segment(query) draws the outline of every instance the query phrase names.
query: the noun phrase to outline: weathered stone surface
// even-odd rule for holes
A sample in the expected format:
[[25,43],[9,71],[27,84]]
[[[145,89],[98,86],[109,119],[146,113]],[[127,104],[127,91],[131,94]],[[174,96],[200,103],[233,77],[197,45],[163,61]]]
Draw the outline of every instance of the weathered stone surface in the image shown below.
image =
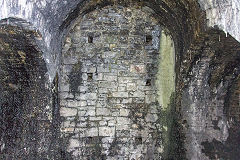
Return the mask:
[[147,114],[146,118],[146,122],[155,122],[159,119],[158,118],[157,114]]
[[[44,159],[54,153],[55,146],[50,145],[52,144],[57,145],[57,136],[53,138],[52,133],[57,134],[52,128],[52,123],[56,123],[57,116],[52,114],[53,110],[52,103],[56,105],[56,101],[52,100],[56,91],[52,89],[45,75],[47,71],[47,68],[42,56],[42,53],[37,46],[35,42],[34,37],[37,32],[8,24],[3,24],[1,20],[0,25],[0,138],[0,159]],[[66,90],[67,87],[63,89]]]
[[128,97],[128,92],[114,92],[112,93],[113,97],[123,98],[126,97],[124,98]]
[[115,128],[113,127],[99,127],[99,136],[109,137],[113,137],[115,133]]
[[127,90],[135,91],[137,89],[136,84],[137,83],[127,83]]
[[146,71],[145,66],[146,65],[131,65],[130,68],[130,72],[135,73],[144,73]]
[[[206,10],[208,26],[219,27],[225,31],[231,33],[235,38],[239,40],[239,6],[240,2],[237,0],[227,0],[223,1],[209,0],[187,1],[183,0],[175,1],[149,1],[148,0],[137,3],[138,8],[144,11],[149,11],[146,5],[153,8],[156,13],[151,12],[159,22],[168,28],[176,44],[176,49],[179,55],[177,58],[176,73],[179,69],[188,71],[189,77],[182,80],[186,82],[194,76],[200,78],[196,80],[191,80],[188,87],[184,92],[185,99],[183,109],[190,114],[197,118],[184,121],[183,126],[194,130],[202,130],[206,127],[210,130],[205,132],[211,138],[216,138],[216,141],[203,143],[206,148],[217,148],[213,155],[211,151],[207,152],[201,146],[202,138],[201,134],[187,134],[187,136],[195,136],[198,140],[192,142],[191,153],[187,149],[188,154],[194,159],[214,159],[220,158],[227,159],[234,159],[228,154],[223,155],[217,150],[232,150],[237,160],[239,151],[237,148],[238,144],[230,143],[234,141],[221,142],[229,136],[228,140],[234,140],[234,134],[239,127],[227,129],[228,124],[232,125],[232,120],[239,119],[239,100],[232,100],[232,97],[239,97],[236,87],[226,87],[233,81],[223,78],[227,75],[238,75],[237,66],[233,72],[232,67],[236,61],[229,61],[228,57],[234,57],[233,55],[229,55],[224,58],[220,58],[222,53],[216,54],[229,45],[236,49],[235,43],[230,44],[225,41],[222,49],[215,49],[215,53],[209,52],[209,55],[214,55],[215,59],[221,59],[219,63],[210,62],[202,60],[201,56],[193,58],[193,55],[189,54],[189,59],[184,59],[188,62],[196,62],[197,67],[184,68],[180,68],[182,56],[189,47],[194,38],[197,41],[202,38],[202,31],[206,31],[205,24],[205,16],[199,10],[197,1],[201,5],[202,9]],[[85,73],[92,72],[93,74],[92,80],[103,80],[103,73],[110,73],[114,75],[119,74],[117,66],[124,70],[129,69],[130,65],[140,65],[144,56],[145,55],[136,50],[144,49],[151,54],[155,54],[153,50],[158,48],[159,42],[156,38],[160,32],[157,28],[152,31],[153,36],[153,40],[144,45],[146,40],[144,36],[134,36],[143,33],[145,24],[141,21],[142,16],[134,22],[136,30],[132,31],[133,27],[128,25],[134,15],[128,8],[126,11],[126,16],[121,16],[117,9],[111,8],[110,10],[103,8],[103,14],[107,14],[107,16],[100,17],[98,22],[94,23],[96,14],[82,23],[76,24],[73,30],[78,32],[71,37],[67,37],[63,48],[63,52],[70,50],[69,54],[71,57],[66,56],[62,57],[58,55],[61,51],[62,36],[69,26],[79,14],[83,13],[82,16],[93,8],[99,9],[112,1],[96,1],[84,4],[85,1],[69,1],[45,0],[41,1],[17,0],[2,0],[0,7],[0,19],[11,17],[17,17],[22,18],[29,22],[41,32],[42,36],[37,33],[37,39],[40,40],[39,45],[44,53],[44,57],[47,67],[50,82],[52,82],[59,64],[75,65],[78,61],[78,54],[83,51],[89,58],[93,58],[97,52],[101,52],[93,46],[101,40],[101,33],[93,31],[103,30],[110,35],[108,39],[104,39],[107,43],[102,47],[104,51],[102,53],[106,66],[99,75],[95,75],[99,66],[91,66],[91,63],[87,62],[88,67],[78,69]],[[105,83],[108,88],[102,92],[105,96],[96,95],[102,107],[114,102],[114,104],[145,103],[150,104],[154,102],[154,98],[150,98],[149,94],[145,93],[147,97],[135,98],[112,98],[112,92],[127,92],[121,84],[111,82],[111,86]],[[65,91],[59,94],[61,100],[60,105],[64,107],[68,107],[66,101],[75,99],[77,95],[68,92],[72,91],[71,85],[61,83],[60,90]],[[132,68],[132,73],[126,72],[118,76],[126,76],[132,84],[137,80],[138,85],[136,90],[145,91],[151,90],[151,87],[145,85],[144,81],[128,77],[136,76],[138,69]],[[117,158],[124,159],[124,154],[133,154],[129,158],[136,158],[140,157],[139,148],[135,151],[130,150],[119,143],[112,148],[123,148]],[[79,84],[88,89],[81,90],[81,93],[95,93],[97,85],[88,87],[90,80],[85,74]],[[121,56],[118,51],[129,56],[136,55],[140,55],[134,58],[134,63],[125,63],[121,66],[120,64],[130,57]],[[210,64],[209,67],[213,67],[215,71],[210,74],[201,70],[205,64]],[[215,89],[207,87],[209,85],[203,81],[209,82],[212,85],[214,81],[221,81],[224,87],[215,85]],[[87,106],[80,106],[82,111],[91,106],[95,106],[95,102],[86,98]],[[204,124],[205,121],[211,121],[207,118],[202,118],[206,112],[212,113],[214,118],[212,122]],[[89,114],[89,119],[84,118],[84,121],[94,121],[101,120],[103,117],[91,117],[95,114]],[[144,115],[145,112],[156,113],[156,109],[151,108],[149,112],[146,108],[136,115]],[[225,118],[219,119],[214,115],[220,115],[221,118],[226,111],[232,118],[227,120]],[[218,36],[218,40],[204,44],[214,46],[217,41],[224,41],[222,36]],[[17,83],[10,83],[9,87],[15,90],[21,88]],[[22,25],[26,28],[30,25],[22,21],[17,21],[14,25]],[[22,51],[18,51],[16,55],[20,56],[20,61],[24,60]],[[94,43],[88,45],[88,50],[84,50],[82,46],[86,44],[91,41]],[[93,153],[104,159],[101,155],[99,150],[95,149]],[[71,69],[65,66],[63,72],[68,74]],[[147,158],[151,160],[151,149],[148,150]],[[150,58],[145,60],[153,64],[154,58]],[[201,84],[205,85],[206,92],[201,90]],[[207,98],[212,94],[217,94],[216,98]],[[211,110],[211,106],[221,106],[217,109]],[[185,108],[185,104],[192,107],[189,111]],[[94,37],[89,41],[88,33],[90,33]],[[118,1],[120,3],[129,4],[129,1]],[[232,63],[225,68],[225,61]],[[155,27],[147,25],[147,29],[151,30]],[[207,156],[200,153],[201,149],[205,151]],[[107,58],[115,58],[119,56],[114,62]],[[229,114],[224,108],[229,105]],[[75,156],[80,156],[76,151],[72,153]],[[119,111],[114,111],[116,117],[119,115]],[[106,151],[106,155],[113,155],[116,153],[110,153]],[[50,120],[52,116],[49,110],[48,115]],[[36,104],[41,104],[43,101],[36,101]],[[13,22],[6,20],[6,25]],[[146,68],[146,72],[154,71]],[[202,76],[210,77],[204,80]],[[79,88],[74,86],[77,93]],[[126,79],[122,83],[127,85]],[[64,157],[58,159],[72,159]],[[117,134],[126,135],[126,132]],[[122,5],[119,9],[125,9]],[[12,31],[8,36],[12,37]],[[100,58],[95,61],[101,62]],[[221,73],[222,77],[216,76]],[[146,148],[143,154],[146,155]],[[119,22],[122,26],[117,26]],[[89,32],[89,28],[94,29]],[[181,83],[182,87],[186,83]],[[31,94],[36,99],[35,94]],[[230,131],[228,136],[226,131]],[[155,18],[147,17],[152,20]],[[176,81],[182,81],[181,78]],[[223,100],[222,97],[228,97]],[[108,146],[111,144],[102,144]],[[118,23],[114,22],[118,19]],[[86,31],[81,34],[79,32]],[[143,71],[141,74],[145,76]],[[68,77],[64,80],[68,81]],[[40,89],[32,89],[37,91]],[[91,124],[96,122],[88,122]],[[34,115],[39,115],[34,112]],[[225,89],[228,90],[226,94]],[[191,110],[193,108],[198,110]]]
[[91,128],[87,130],[86,129],[84,135],[88,137],[94,137],[98,136],[99,132],[98,133],[98,128]]
[[[56,70],[57,61],[53,58],[58,56],[51,54],[46,53],[54,53],[54,50],[59,50],[55,52],[60,54],[60,48],[61,38],[58,27],[65,23],[65,25],[69,24],[69,20],[65,22],[67,15],[71,14],[74,9],[79,11],[82,6],[83,1],[60,1],[54,0],[50,1],[46,0],[37,2],[28,0],[23,1],[17,0],[2,0],[2,3],[0,5],[0,19],[12,17],[18,17],[23,19],[29,22],[39,29],[42,35],[43,43],[42,48],[45,52],[45,60],[48,64],[50,79],[53,80]],[[240,2],[237,0],[228,0],[224,1],[208,0],[196,0],[190,3],[194,3],[196,5],[200,4],[203,10],[207,11],[208,26],[214,27],[215,25],[229,33],[237,39],[239,40],[240,35],[239,22],[239,8]],[[169,16],[168,20],[171,22],[162,22],[169,24],[176,20],[170,18],[173,11],[178,19],[180,17],[183,15],[181,11],[182,8],[188,8],[187,4],[185,0],[181,0],[180,3],[185,7],[177,8],[182,5],[173,7],[175,2],[163,1],[167,3],[165,5],[172,9],[171,12],[166,11],[165,17]],[[121,18],[119,19],[124,25],[122,26],[123,30],[122,35],[129,33],[124,31],[125,29],[129,29],[129,25],[125,25],[129,18]],[[78,26],[74,29],[79,30],[93,23],[91,20],[90,22],[83,26]],[[184,14],[187,18],[187,15],[193,15],[190,17],[197,17],[193,11],[189,10],[190,13]],[[103,28],[102,21],[94,28]],[[50,47],[50,44],[58,45],[59,49],[54,48]],[[154,5],[160,5],[156,7],[158,8],[162,8],[160,4],[151,4]],[[195,6],[190,6],[195,12]],[[163,8],[162,13],[165,10]],[[74,16],[68,16],[74,18]],[[174,25],[170,26],[174,28]]]
[[[232,113],[228,112],[231,110],[228,104],[229,89],[233,91],[237,91],[238,87],[231,88],[228,84],[236,83],[238,78],[232,72],[237,71],[239,76],[239,72],[237,68],[239,61],[239,55],[238,51],[240,47],[239,43],[231,37],[226,37],[224,32],[213,30],[208,33],[209,34],[203,36],[209,37],[200,40],[189,53],[196,57],[201,55],[200,59],[195,59],[196,63],[192,61],[184,63],[183,67],[191,66],[191,69],[187,70],[182,70],[183,76],[186,86],[183,90],[182,101],[182,108],[184,131],[186,134],[186,138],[185,147],[187,150],[186,154],[188,159],[235,159],[235,157],[239,157],[237,143],[232,139],[238,139],[236,133],[239,132],[239,126],[235,123],[240,120],[230,120]],[[228,151],[233,145],[237,152],[230,152]],[[192,75],[190,80],[187,75]],[[221,49],[221,55],[218,54]],[[234,106],[240,106],[234,103]],[[231,130],[234,128],[235,133]],[[213,58],[216,56],[218,57],[217,59]],[[230,103],[234,101],[233,98]],[[208,66],[214,66],[212,68]],[[184,73],[188,72],[188,74]],[[211,45],[204,45],[209,44]]]
[[70,139],[69,141],[69,145],[68,149],[71,150],[71,149],[75,149],[75,148],[80,146],[80,144],[78,140],[79,139]]
[[76,116],[77,112],[77,109],[75,108],[71,108],[61,107],[60,110],[60,115],[64,117],[75,116]]
[[130,110],[128,109],[121,108],[120,111],[120,116],[128,116],[130,112]]
[[[60,75],[70,78],[61,79],[60,83],[68,84],[73,77],[77,89],[72,89],[70,84],[69,92],[74,91],[75,96],[70,99],[60,99],[65,107],[74,107],[78,108],[78,115],[75,115],[75,120],[80,121],[73,132],[76,134],[80,133],[79,141],[83,141],[84,138],[88,138],[113,137],[113,142],[100,143],[101,147],[100,149],[102,153],[106,153],[107,159],[114,159],[121,156],[127,159],[134,156],[138,153],[141,155],[145,154],[149,142],[153,142],[157,139],[149,136],[149,141],[143,144],[144,148],[136,148],[136,136],[141,134],[137,132],[146,132],[146,135],[153,133],[158,137],[161,136],[156,128],[158,117],[155,113],[154,109],[149,108],[149,104],[154,103],[157,87],[152,83],[147,84],[147,79],[153,82],[156,77],[157,69],[153,70],[149,66],[156,68],[158,67],[159,54],[152,55],[152,50],[159,52],[159,46],[151,47],[154,43],[145,44],[145,35],[151,35],[152,41],[160,41],[160,34],[152,34],[159,31],[160,27],[155,21],[151,21],[148,17],[151,16],[149,11],[143,11],[134,7],[126,9],[108,6],[101,9],[97,10],[85,15],[81,21],[75,23],[67,36],[72,40],[77,37],[88,39],[84,44],[75,39],[74,46],[78,51],[77,55],[79,62],[69,67],[70,62],[62,71]],[[63,49],[63,57],[72,57],[74,63],[76,57],[70,54],[75,48],[69,46]],[[128,11],[132,13],[132,21],[122,24],[120,18],[127,18]],[[97,28],[98,24],[104,19],[104,24],[101,29]],[[83,159],[88,156],[79,154],[75,159]],[[122,31],[123,24],[129,27],[127,31]],[[127,41],[123,43],[121,38],[122,32]],[[84,26],[84,30],[74,29],[79,26]],[[146,28],[142,32],[138,32],[138,28]],[[123,142],[125,145],[125,151],[121,150]],[[93,37],[93,41],[89,41],[89,34]],[[74,68],[71,72],[65,70],[68,68]],[[78,78],[70,76],[73,72]],[[144,45],[148,45],[149,49],[144,49]],[[83,146],[79,146],[80,150],[85,150]],[[153,150],[154,154],[159,154],[157,150]],[[89,142],[89,145],[95,145],[94,142]],[[73,43],[67,39],[65,43]],[[160,105],[155,105],[156,108],[160,109]],[[60,88],[60,93],[66,90]],[[130,130],[132,134],[125,134]],[[69,118],[74,115],[69,113]],[[115,157],[109,153],[115,153]],[[110,32],[114,28],[114,33]],[[156,145],[160,145],[160,140]],[[108,27],[107,23],[111,24]],[[62,132],[63,136],[66,133]],[[66,115],[66,113],[60,112]]]
[[98,115],[102,115],[106,116],[110,115],[111,111],[110,113],[110,109],[106,108],[97,108],[96,111],[97,116]]

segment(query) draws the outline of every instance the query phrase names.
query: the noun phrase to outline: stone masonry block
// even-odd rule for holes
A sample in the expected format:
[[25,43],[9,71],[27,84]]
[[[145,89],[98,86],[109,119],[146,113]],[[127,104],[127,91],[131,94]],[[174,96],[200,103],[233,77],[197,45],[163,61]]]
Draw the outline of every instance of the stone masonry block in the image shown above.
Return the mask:
[[116,128],[118,130],[129,130],[130,129],[129,125],[121,124],[119,125],[117,125]]
[[113,137],[115,134],[115,127],[99,127],[99,136],[109,137]]
[[89,128],[87,131],[86,129],[85,136],[90,137],[94,137],[98,136],[98,128],[94,128],[96,127],[92,128]]
[[98,85],[99,87],[106,88],[112,88],[110,89],[116,88],[117,90],[117,86],[118,86],[116,82],[110,82],[104,81],[100,81]]
[[141,91],[137,91],[129,93],[129,96],[132,97],[142,98],[145,97],[145,93]]
[[128,116],[130,112],[130,111],[131,110],[127,109],[122,108],[121,110],[120,108],[120,116]]
[[95,116],[95,110],[89,110],[86,112],[86,116]]
[[128,97],[128,92],[114,92],[112,93],[113,97],[122,97],[120,98]]
[[118,87],[118,91],[121,92],[122,92],[126,91],[126,87]]
[[71,108],[61,107],[60,110],[60,115],[64,117],[76,116],[77,112],[77,109],[75,108]]
[[117,125],[124,125],[132,123],[131,122],[131,120],[129,118],[125,117],[117,117]]
[[69,146],[68,147],[69,149],[73,149],[77,147],[80,147],[80,143],[78,139],[70,139],[69,142]]
[[123,83],[132,83],[133,82],[133,78],[131,77],[120,77],[119,76],[118,81],[120,84]]
[[157,114],[147,114],[146,119],[145,117],[146,122],[156,122],[157,121],[159,117],[158,118]]
[[117,81],[117,76],[109,75],[104,75],[103,80],[110,81]]
[[97,108],[96,111],[96,115],[102,115],[106,116],[110,115],[111,112],[110,109],[106,108]]
[[127,90],[130,90],[135,91],[137,89],[136,84],[137,83],[127,83]]
[[135,73],[145,73],[146,71],[146,66],[144,65],[131,65],[130,68],[130,72]]
[[93,100],[97,99],[97,93],[84,93],[86,94],[81,93],[78,97],[77,95],[77,99],[80,100]]
[[72,101],[68,101],[67,105],[68,103],[68,107],[82,107],[87,105],[87,102],[86,101],[82,101],[70,100]]

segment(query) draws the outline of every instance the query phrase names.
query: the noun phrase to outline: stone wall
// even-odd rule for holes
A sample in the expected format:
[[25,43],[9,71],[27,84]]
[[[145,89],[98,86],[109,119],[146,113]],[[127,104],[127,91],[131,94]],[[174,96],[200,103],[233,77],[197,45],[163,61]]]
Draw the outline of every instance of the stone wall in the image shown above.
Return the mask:
[[185,144],[187,159],[201,159],[205,160],[212,159],[227,159],[236,160],[240,158],[239,139],[239,103],[239,66],[240,58],[239,49],[240,45],[236,40],[231,37],[226,37],[224,32],[217,30],[212,30],[198,38],[195,43],[188,52],[186,56],[188,60],[185,59],[182,64],[182,75],[184,78],[184,85],[182,93],[182,106],[181,110],[182,118],[182,125],[185,136]]
[[[218,1],[214,0],[181,0],[177,1],[161,0],[96,0],[66,0],[62,1],[52,0],[33,1],[27,0],[1,0],[0,5],[0,19],[13,17],[25,19],[12,24],[13,18],[3,20],[5,25],[0,31],[0,76],[0,120],[1,124],[0,131],[0,159],[47,159],[71,159],[72,154],[76,159],[83,158],[102,159],[119,157],[124,159],[123,155],[137,157],[142,155],[147,159],[152,159],[151,155],[158,156],[163,150],[168,157],[163,159],[185,159],[185,150],[188,159],[239,159],[240,155],[239,96],[239,62],[239,42],[225,32],[230,33],[239,41],[239,0]],[[160,27],[141,31],[142,26],[138,22],[149,22],[149,26],[159,26],[155,19],[150,17],[155,17],[161,25],[165,26],[170,32],[171,36],[164,35]],[[171,39],[174,39],[174,44],[176,48],[176,64],[174,68],[170,56],[165,59],[161,47],[167,42],[166,48],[168,53],[174,50]],[[104,10],[98,9],[108,5],[115,5],[100,21],[93,18],[100,17]],[[24,20],[29,21],[32,25],[26,23],[28,27],[39,32],[29,32],[19,27]],[[174,95],[175,81],[174,72],[177,76],[176,83],[176,101],[177,107],[169,108],[175,101],[175,95],[170,99],[169,95]],[[125,17],[130,23],[126,26],[131,28],[129,33],[122,29]],[[59,117],[58,98],[58,84],[60,89],[61,119]],[[68,35],[65,41],[62,54],[60,46],[66,31]],[[58,139],[59,120],[62,120],[61,129],[61,139]],[[134,4],[138,7],[130,7],[129,17],[125,7]],[[32,44],[34,40],[30,37],[36,37],[39,48]],[[112,11],[116,9],[116,3],[125,6],[118,8],[117,14]],[[209,27],[224,29],[225,33]],[[53,82],[54,78],[53,88],[46,85]],[[19,26],[12,29],[9,24]],[[153,101],[148,103],[150,94]],[[128,77],[126,83],[122,77]],[[58,150],[58,142],[62,148]],[[154,10],[154,16],[149,14]],[[112,136],[102,136],[106,133]],[[164,144],[170,148],[163,148]],[[140,32],[133,33],[134,29]],[[97,106],[100,101],[103,105]],[[154,33],[160,31],[160,35]],[[148,35],[152,32],[152,38]],[[148,108],[156,105],[156,108]],[[160,111],[154,111],[157,107]],[[160,142],[154,142],[160,138]],[[152,70],[147,68],[158,68]],[[75,23],[76,18],[80,19]],[[71,28],[72,23],[76,24]],[[167,41],[163,41],[165,36]],[[172,119],[175,115],[179,116]],[[70,32],[67,31],[70,26]],[[95,135],[86,135],[90,133]]]
[[35,159],[46,158],[50,148],[51,138],[51,122],[52,118],[51,109],[51,94],[46,76],[47,69],[41,53],[37,48],[33,39],[35,32],[25,29],[21,27],[11,26],[11,21],[9,20],[8,25],[1,21],[0,24],[0,159]]
[[157,76],[161,72],[159,68],[160,54],[159,55],[160,37],[166,35],[153,17],[152,17],[150,8],[146,8],[114,6],[108,6],[101,9],[97,9],[90,13],[80,17],[69,32],[64,42],[60,84],[60,113],[63,118],[61,129],[62,137],[66,142],[68,151],[72,153],[76,159],[136,159],[140,158],[155,159],[161,159],[162,147],[160,113],[161,108],[157,100],[158,95],[160,92],[156,86]]
[[[54,0],[2,0],[0,4],[0,19],[10,18],[11,17],[22,19],[32,24],[34,28],[40,32],[42,36],[38,40],[38,44],[42,51],[48,69],[49,81],[52,82],[54,78],[60,63],[61,43],[64,36],[64,31],[68,24],[75,20],[75,19],[80,12],[86,12],[86,10],[93,9],[107,4],[120,3],[130,4],[135,3],[139,4],[139,6],[146,5],[153,9],[158,15],[155,17],[161,19],[161,23],[169,29],[173,33],[170,33],[180,38],[176,41],[181,41],[179,45],[176,49],[186,46],[190,43],[193,35],[197,35],[203,29],[205,17],[204,12],[200,10],[199,4],[197,0],[178,0],[180,1],[158,0],[154,1],[150,0],[138,1],[140,0],[62,0],[64,1]],[[210,0],[202,1],[204,0],[198,1],[207,5]],[[220,1],[221,4],[228,5],[227,1]],[[220,13],[223,10],[219,9]]]

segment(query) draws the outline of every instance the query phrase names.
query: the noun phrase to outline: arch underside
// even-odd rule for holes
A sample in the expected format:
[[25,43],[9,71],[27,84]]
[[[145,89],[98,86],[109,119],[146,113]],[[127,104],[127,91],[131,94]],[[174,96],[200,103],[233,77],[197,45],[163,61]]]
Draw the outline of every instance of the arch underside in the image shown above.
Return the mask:
[[[161,143],[164,147],[159,149],[160,157],[166,159],[239,159],[239,127],[239,78],[240,48],[239,43],[229,35],[220,30],[206,27],[205,13],[201,11],[197,2],[185,0],[173,1],[153,1],[149,0],[143,1],[131,0],[117,1],[113,0],[87,1],[80,2],[68,15],[59,29],[59,34],[63,44],[70,39],[65,37],[76,32],[72,28],[79,22],[84,21],[85,16],[110,6],[124,9],[135,6],[139,10],[144,10],[151,11],[150,15],[165,32],[174,47],[168,46],[176,52],[175,67],[175,92],[168,109],[163,115],[156,115],[161,118]],[[69,150],[70,138],[60,137],[61,127],[57,125],[60,120],[61,106],[66,104],[61,103],[62,91],[62,80],[70,78],[68,95],[72,94],[72,97],[68,97],[69,102],[78,96],[78,88],[82,88],[79,81],[82,77],[81,69],[87,63],[96,64],[94,56],[103,54],[93,54],[87,51],[78,52],[78,58],[74,58],[73,67],[67,68],[64,63],[69,55],[73,55],[78,47],[74,51],[69,52],[63,51],[57,60],[61,69],[55,79],[52,91],[45,91],[47,79],[36,80],[38,76],[44,77],[47,68],[39,69],[39,66],[45,66],[44,61],[34,56],[39,54],[35,46],[25,47],[27,43],[23,37],[30,37],[22,30],[17,30],[16,34],[11,33],[16,29],[10,29],[10,31],[1,30],[1,52],[6,53],[1,55],[0,61],[2,77],[10,77],[9,79],[1,78],[1,114],[5,115],[1,117],[1,152],[8,156],[10,152],[17,153],[9,157],[17,157],[23,153],[25,157],[43,157],[50,156],[68,159],[72,159],[79,150]],[[150,67],[150,71],[155,72],[153,77],[153,88],[159,90],[157,83],[159,79],[158,72],[161,78],[169,75],[162,76],[160,71],[161,60],[157,63],[153,63],[152,67],[158,68],[156,72]],[[102,144],[99,139],[89,135],[84,142],[92,143],[96,150],[91,155],[101,155],[98,144]],[[155,55],[149,59],[132,54],[136,61],[143,61],[159,59],[160,47]],[[86,43],[97,43],[99,39],[92,30],[93,35],[85,35]],[[112,39],[107,48],[112,52],[117,52]],[[144,141],[144,137],[136,136],[133,143],[140,143]],[[86,72],[86,78],[94,81],[96,75]],[[117,147],[120,142],[114,141],[111,150],[121,150]],[[54,121],[49,120],[42,122],[38,118],[40,114],[48,120],[50,116]],[[112,57],[104,59],[110,61],[114,58],[118,60],[114,54],[104,55]],[[77,62],[88,56],[92,57],[88,61]],[[151,83],[146,76],[144,80],[145,85]],[[42,134],[41,127],[45,127],[49,130]],[[72,145],[78,145],[80,141],[71,141]],[[28,152],[24,151],[24,146],[32,148]],[[155,41],[162,42],[160,37],[156,36]],[[73,136],[74,131],[70,130],[69,137]],[[152,37],[147,38],[145,33],[144,43]],[[66,110],[66,114],[72,114],[71,110]],[[74,123],[68,123],[68,125],[75,127]],[[29,93],[36,98],[29,98]],[[110,69],[115,65],[112,61]],[[67,73],[63,73],[64,66]],[[142,113],[149,113],[145,109]],[[48,140],[52,145],[47,145]],[[107,80],[114,78],[109,76]],[[156,132],[156,138],[160,135]],[[56,146],[54,150],[50,146]],[[130,61],[127,57],[125,62]],[[103,112],[108,114],[107,109]],[[60,143],[55,145],[54,141]],[[7,129],[8,125],[13,126]],[[80,27],[80,31],[85,30]],[[14,100],[9,99],[14,96]],[[62,124],[65,119],[61,119]],[[110,24],[108,28],[112,29]],[[163,127],[164,123],[168,125]],[[55,126],[50,128],[46,126]]]
[[45,74],[47,70],[43,59],[41,53],[34,44],[34,40],[30,37],[34,35],[34,32],[15,26],[3,24],[0,25],[0,100],[0,147],[1,145],[0,156],[1,159],[20,159],[24,158],[31,159],[41,157],[48,152],[49,145],[48,140],[50,143],[50,121],[48,116],[51,115],[51,111],[46,107],[50,101],[50,93],[46,86],[46,79]]
[[127,159],[137,159],[141,158],[160,159],[162,154],[162,129],[161,108],[167,108],[170,102],[170,97],[173,93],[175,88],[175,76],[174,71],[175,53],[174,44],[171,38],[152,15],[153,11],[147,7],[139,8],[138,6],[124,7],[120,5],[111,6],[111,5],[93,11],[79,18],[71,28],[64,41],[62,65],[60,75],[61,79],[59,83],[60,87],[60,113],[64,120],[61,128],[63,137],[68,142],[67,151],[72,152],[75,159],[100,159],[114,159],[118,158]]

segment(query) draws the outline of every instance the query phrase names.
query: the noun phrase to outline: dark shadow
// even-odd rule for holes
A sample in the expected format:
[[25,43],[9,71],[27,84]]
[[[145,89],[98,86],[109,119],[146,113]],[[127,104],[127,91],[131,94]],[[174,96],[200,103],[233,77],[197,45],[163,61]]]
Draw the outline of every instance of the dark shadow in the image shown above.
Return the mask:
[[34,42],[34,36],[35,32],[15,26],[11,26],[12,23],[17,23],[18,19],[9,19],[7,25],[1,20],[0,29],[0,108],[0,159],[34,159],[47,157],[46,153],[48,152],[50,139],[50,122],[48,118],[48,108],[45,106],[49,105],[50,96],[50,92],[46,87],[47,80],[46,75],[47,70],[46,65],[42,57],[42,53],[38,49]]

